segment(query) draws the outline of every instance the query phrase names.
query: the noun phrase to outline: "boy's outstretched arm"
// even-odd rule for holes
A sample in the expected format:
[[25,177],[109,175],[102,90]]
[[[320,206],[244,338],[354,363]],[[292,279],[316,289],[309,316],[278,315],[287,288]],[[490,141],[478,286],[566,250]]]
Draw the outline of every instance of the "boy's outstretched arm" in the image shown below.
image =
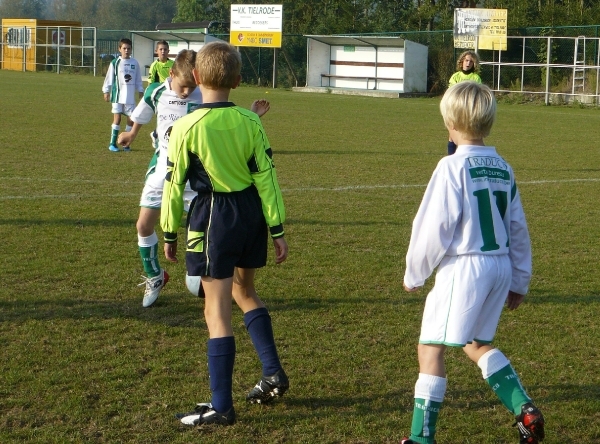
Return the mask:
[[255,113],[260,117],[261,117],[267,113],[270,109],[270,104],[267,100],[263,99],[258,99],[253,102],[250,108],[251,111]]

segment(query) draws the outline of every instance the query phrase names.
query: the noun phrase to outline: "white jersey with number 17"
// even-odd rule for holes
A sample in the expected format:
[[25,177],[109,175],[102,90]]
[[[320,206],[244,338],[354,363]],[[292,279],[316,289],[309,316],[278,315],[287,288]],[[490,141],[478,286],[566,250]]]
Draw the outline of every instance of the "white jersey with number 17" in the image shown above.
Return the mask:
[[499,255],[508,254],[512,264],[512,280],[510,290],[520,294],[526,294],[531,276],[531,250],[528,230],[512,168],[496,151],[494,147],[461,145],[454,155],[444,157],[438,164],[431,178],[413,224],[410,244],[406,258],[407,264],[404,280],[405,285],[410,288],[422,286],[444,256],[473,255]]

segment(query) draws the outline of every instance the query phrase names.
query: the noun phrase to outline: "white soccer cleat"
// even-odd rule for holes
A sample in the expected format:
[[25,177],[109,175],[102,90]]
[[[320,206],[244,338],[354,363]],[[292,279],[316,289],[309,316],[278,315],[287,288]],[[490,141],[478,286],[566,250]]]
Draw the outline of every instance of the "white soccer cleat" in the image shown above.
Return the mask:
[[143,282],[137,286],[141,286],[145,285],[145,291],[142,305],[145,308],[149,307],[155,303],[158,298],[160,291],[167,283],[169,279],[168,273],[162,268],[159,275],[151,278],[150,277],[142,276]]

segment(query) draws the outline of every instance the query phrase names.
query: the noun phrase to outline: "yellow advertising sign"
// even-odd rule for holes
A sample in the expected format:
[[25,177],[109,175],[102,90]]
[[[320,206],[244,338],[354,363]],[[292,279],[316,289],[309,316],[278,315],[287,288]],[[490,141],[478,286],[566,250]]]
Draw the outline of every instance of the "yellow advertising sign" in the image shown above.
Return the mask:
[[282,25],[283,9],[282,5],[271,5],[231,4],[231,11],[230,34],[230,43],[236,46],[267,47],[280,48],[282,39]]
[[230,44],[237,46],[262,47],[268,47],[281,48],[282,32],[268,32],[260,31],[262,32],[250,31],[238,31],[230,30]]
[[454,48],[477,49],[502,50],[507,50],[507,9],[460,8],[456,8],[454,14]]

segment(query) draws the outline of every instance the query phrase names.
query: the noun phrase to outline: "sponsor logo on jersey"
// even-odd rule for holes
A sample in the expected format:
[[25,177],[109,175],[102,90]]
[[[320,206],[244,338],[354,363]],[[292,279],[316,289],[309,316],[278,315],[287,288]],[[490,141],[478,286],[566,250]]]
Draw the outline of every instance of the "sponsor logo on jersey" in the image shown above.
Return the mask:
[[486,181],[510,184],[510,174],[508,170],[508,166],[504,160],[498,157],[477,156],[475,157],[470,157],[466,159],[469,166],[469,172],[471,179],[475,182]]

